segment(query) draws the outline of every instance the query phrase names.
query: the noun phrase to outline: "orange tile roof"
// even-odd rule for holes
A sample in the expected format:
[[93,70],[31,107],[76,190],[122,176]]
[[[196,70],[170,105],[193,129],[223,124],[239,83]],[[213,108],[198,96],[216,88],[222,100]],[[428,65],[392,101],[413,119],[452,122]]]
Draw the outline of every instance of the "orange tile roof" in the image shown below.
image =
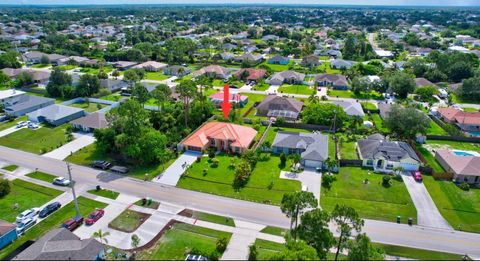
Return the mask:
[[468,124],[475,125],[480,124],[480,112],[466,112],[459,110],[455,108],[450,107],[448,108],[439,108],[438,111],[442,116],[450,121],[455,121],[461,124]]
[[235,124],[220,122],[208,122],[190,136],[185,139],[182,143],[183,145],[197,147],[203,147],[209,143],[209,139],[214,139],[227,140],[232,141],[232,146],[243,148],[248,148],[251,143],[257,135],[257,131],[252,128],[239,125]]

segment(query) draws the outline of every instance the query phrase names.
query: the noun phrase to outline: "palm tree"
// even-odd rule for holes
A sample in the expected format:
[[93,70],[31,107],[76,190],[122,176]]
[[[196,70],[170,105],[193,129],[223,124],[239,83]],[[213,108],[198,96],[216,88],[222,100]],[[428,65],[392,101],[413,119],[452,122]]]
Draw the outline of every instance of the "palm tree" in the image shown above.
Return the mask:
[[134,233],[131,237],[131,242],[132,248],[138,248],[138,247],[140,244],[140,238],[135,234]]
[[330,158],[326,158],[328,159],[324,161],[324,163],[326,167],[329,172],[332,172],[333,169],[337,167],[337,163],[334,159]]
[[101,230],[103,229],[99,229],[98,231],[94,232],[93,236],[94,238],[98,238],[100,242],[101,243],[105,242],[106,245],[108,242],[107,238],[105,238],[111,234],[109,232],[105,232]]
[[301,159],[301,155],[297,153],[292,154],[290,156],[290,158],[293,162],[294,166],[298,165],[296,164],[299,163]]
[[308,97],[308,101],[313,104],[315,104],[319,102],[319,97],[314,93],[313,93]]
[[197,89],[196,84],[194,81],[190,80],[185,80],[180,83],[176,88],[179,94],[180,94],[180,98],[183,99],[184,105],[184,112],[185,116],[184,117],[185,123],[185,127],[188,127],[188,120],[189,114],[190,102],[197,94]]
[[172,92],[170,88],[165,84],[159,84],[159,85],[155,87],[156,88],[152,91],[152,95],[155,99],[158,107],[159,112],[160,111],[160,107],[168,100]]

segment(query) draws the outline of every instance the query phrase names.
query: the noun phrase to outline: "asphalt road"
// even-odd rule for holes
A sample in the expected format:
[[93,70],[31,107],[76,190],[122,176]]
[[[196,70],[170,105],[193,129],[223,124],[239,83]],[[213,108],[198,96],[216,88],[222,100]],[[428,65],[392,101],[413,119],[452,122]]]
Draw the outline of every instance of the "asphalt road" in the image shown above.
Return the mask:
[[[72,165],[72,173],[77,185],[85,185],[93,187],[98,184],[105,188],[111,189],[119,192],[141,197],[147,196],[159,201],[167,202],[189,208],[218,214],[256,223],[288,228],[289,220],[283,215],[278,207],[233,199],[171,187],[167,187],[153,182],[146,182],[131,178],[106,173],[86,167],[76,165]],[[374,242],[398,245],[440,251],[462,254],[468,254],[476,257],[480,257],[480,234],[462,232],[416,226],[371,220],[366,220],[363,231],[367,233]],[[62,161],[0,146],[0,159],[17,165],[50,173],[59,176],[67,177],[66,164]],[[335,230],[333,224],[331,228]]]

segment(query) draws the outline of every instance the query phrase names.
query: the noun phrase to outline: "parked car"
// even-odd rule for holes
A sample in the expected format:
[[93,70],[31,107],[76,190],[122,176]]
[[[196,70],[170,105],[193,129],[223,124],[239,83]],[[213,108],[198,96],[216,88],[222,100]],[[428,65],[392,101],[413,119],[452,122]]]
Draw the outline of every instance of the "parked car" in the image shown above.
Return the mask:
[[39,208],[31,208],[33,209],[26,210],[21,213],[16,217],[16,221],[17,223],[21,223],[26,220],[32,218],[34,218],[39,212]]
[[69,186],[71,183],[71,181],[63,177],[58,177],[54,179],[53,182],[54,185],[65,186]]
[[83,216],[78,218],[73,218],[69,219],[62,224],[62,228],[63,227],[73,232],[74,230],[83,224],[84,220]]
[[103,209],[96,209],[96,210],[92,212],[88,218],[86,220],[86,225],[92,225],[101,218],[102,218],[105,212]]
[[16,124],[16,128],[21,128],[26,126],[30,123],[27,121],[21,121]]
[[40,211],[39,216],[40,218],[44,218],[51,214],[52,213],[57,210],[62,206],[61,203],[57,202],[53,202],[45,207]]
[[423,180],[422,176],[420,171],[415,171],[412,173],[412,177],[413,177],[415,181],[420,182]]
[[35,224],[36,224],[36,219],[34,218],[28,218],[19,223],[17,223],[17,227],[16,228],[17,234],[21,234],[25,232],[27,229],[31,227]]
[[209,260],[207,258],[200,255],[196,255],[188,254],[185,260],[188,261],[205,261]]
[[125,174],[129,172],[129,169],[127,167],[121,166],[113,166],[110,170],[115,173],[121,174]]
[[111,168],[112,164],[109,162],[101,160],[97,160],[92,163],[92,167],[97,168],[104,170],[106,170],[110,168]]
[[28,128],[33,129],[38,129],[40,126],[38,123],[30,122],[28,124]]

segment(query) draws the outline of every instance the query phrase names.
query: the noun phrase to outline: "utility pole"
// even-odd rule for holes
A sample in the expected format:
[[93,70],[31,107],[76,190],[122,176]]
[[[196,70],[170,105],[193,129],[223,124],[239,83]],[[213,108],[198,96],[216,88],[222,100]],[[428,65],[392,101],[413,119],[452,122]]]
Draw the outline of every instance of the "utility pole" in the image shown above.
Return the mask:
[[76,218],[82,217],[81,216],[80,212],[76,195],[74,187],[75,183],[72,178],[71,169],[70,163],[66,162],[69,178],[71,186],[73,197],[76,213]]

